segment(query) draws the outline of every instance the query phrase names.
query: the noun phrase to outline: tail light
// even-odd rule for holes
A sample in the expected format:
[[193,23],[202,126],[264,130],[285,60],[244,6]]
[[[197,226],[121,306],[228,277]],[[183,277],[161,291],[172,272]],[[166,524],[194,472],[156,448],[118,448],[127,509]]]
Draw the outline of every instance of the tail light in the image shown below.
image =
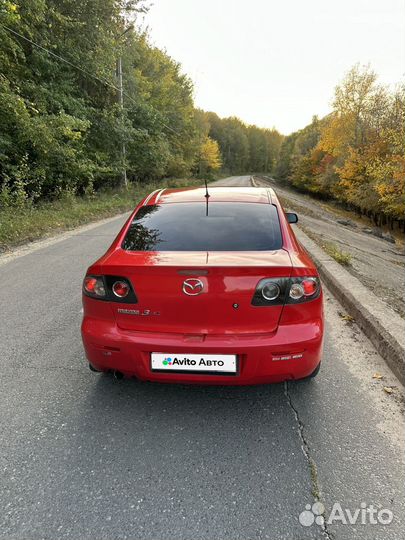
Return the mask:
[[115,281],[112,287],[113,294],[119,298],[124,298],[128,295],[130,291],[130,287],[128,283],[124,281]]
[[285,278],[270,278],[262,279],[258,284],[252,300],[252,305],[257,306],[265,306],[291,304],[303,303],[319,297],[321,289],[320,281],[318,277],[306,276],[301,277]]
[[269,281],[264,284],[261,290],[261,293],[264,299],[268,301],[272,301],[277,299],[280,295],[281,291],[279,284],[273,281]]
[[106,293],[103,279],[101,277],[91,276],[86,276],[83,283],[83,291],[90,296],[97,297],[101,298],[106,296]]
[[96,299],[114,302],[137,304],[137,298],[129,280],[119,276],[112,276],[108,275],[100,276],[88,275],[84,278],[83,285],[83,293],[87,296]]
[[295,301],[300,300],[304,298],[313,298],[317,292],[319,287],[319,279],[312,277],[306,277],[302,278],[295,278],[294,283],[291,284],[289,292],[289,298]]

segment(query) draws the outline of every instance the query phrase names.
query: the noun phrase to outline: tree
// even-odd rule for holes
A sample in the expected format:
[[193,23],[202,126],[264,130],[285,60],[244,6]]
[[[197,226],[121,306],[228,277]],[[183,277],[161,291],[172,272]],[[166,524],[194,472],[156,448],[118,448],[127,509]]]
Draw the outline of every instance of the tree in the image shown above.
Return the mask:
[[268,173],[272,172],[277,160],[283,138],[281,134],[275,129],[270,130],[244,124],[241,120],[235,117],[231,117],[222,119],[212,112],[205,113],[205,118],[209,126],[209,136],[218,142],[222,158],[223,166],[223,170],[233,173],[254,172]]
[[376,223],[387,218],[392,223],[393,219],[402,220],[405,208],[404,194],[405,170],[405,92],[403,84],[394,92],[378,84],[376,74],[367,66],[362,68],[357,64],[347,74],[340,85],[336,87],[332,113],[320,121],[315,118],[310,125],[286,138],[283,142],[277,167],[277,171],[281,178],[292,183],[297,188],[324,196],[335,198],[373,216]]
[[[123,31],[143,7],[142,0],[83,0],[79,3],[69,0],[33,0],[29,2],[0,0],[0,22],[11,30],[0,25],[0,184],[12,194],[16,183],[25,191],[28,199],[56,197],[65,190],[81,193],[107,185],[118,184],[122,167],[121,148],[123,141],[127,146],[127,168],[130,179],[139,180],[189,174],[200,148],[200,135],[195,117],[191,81],[182,73],[179,65],[164,52],[151,45],[146,34],[133,29],[120,37]],[[118,55],[122,55],[124,70],[124,112],[117,104],[115,66]]]
[[[276,130],[266,130],[246,125],[236,117],[221,119],[214,113],[207,113],[194,109],[192,81],[182,72],[180,64],[150,42],[148,34],[137,27],[137,14],[146,10],[143,0],[32,0],[0,0],[0,189],[8,195],[0,200],[36,201],[58,197],[64,192],[83,194],[108,186],[119,185],[122,171],[122,144],[126,147],[126,170],[130,181],[141,181],[169,176],[185,176],[198,169],[210,172],[219,168],[235,174],[250,171],[271,172],[278,155],[282,138]],[[115,69],[118,56],[122,58],[124,78],[123,109],[118,103],[117,81]]]
[[198,162],[198,166],[199,174],[201,175],[220,169],[222,164],[220,152],[218,142],[214,140],[207,136],[201,146]]

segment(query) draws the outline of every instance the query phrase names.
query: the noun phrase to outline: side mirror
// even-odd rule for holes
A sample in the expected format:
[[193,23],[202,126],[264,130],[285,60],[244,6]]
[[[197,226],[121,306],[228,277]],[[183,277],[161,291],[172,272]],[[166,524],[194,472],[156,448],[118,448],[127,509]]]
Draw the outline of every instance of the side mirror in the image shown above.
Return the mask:
[[298,222],[298,215],[295,213],[291,212],[287,212],[286,215],[288,223],[293,224]]

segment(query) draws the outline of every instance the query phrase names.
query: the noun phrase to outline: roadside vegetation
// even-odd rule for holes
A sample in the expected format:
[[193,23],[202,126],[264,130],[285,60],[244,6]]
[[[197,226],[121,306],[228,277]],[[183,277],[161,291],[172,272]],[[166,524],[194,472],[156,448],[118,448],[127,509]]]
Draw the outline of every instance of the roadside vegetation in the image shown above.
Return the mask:
[[[33,203],[61,198],[65,194],[86,195],[108,187],[114,188],[122,183],[124,166],[129,182],[148,182],[168,177],[211,176],[221,168],[228,172],[258,171],[271,172],[275,165],[282,139],[278,132],[246,125],[236,118],[221,119],[215,114],[196,109],[193,102],[193,86],[189,78],[181,72],[181,66],[166,53],[150,43],[147,33],[139,28],[137,17],[147,9],[143,0],[84,0],[78,3],[64,0],[0,0],[0,203],[2,208],[13,205],[15,199],[27,198]],[[120,58],[122,62],[123,85],[122,108],[120,102],[118,68]]]
[[342,250],[336,243],[332,242],[328,242],[324,239],[322,234],[315,233],[313,230],[301,225],[301,229],[331,257],[337,262],[343,266],[348,267],[352,265],[352,255],[347,252]]
[[323,243],[322,246],[325,252],[337,262],[343,266],[350,266],[352,258],[350,254],[341,250],[336,244],[332,243]]
[[109,188],[87,196],[79,197],[65,193],[57,200],[39,203],[35,205],[24,204],[23,206],[3,209],[0,213],[0,253],[13,246],[34,240],[66,230],[74,228],[80,225],[112,216],[133,209],[136,203],[145,195],[163,185],[167,187],[174,187],[199,185],[202,181],[195,179],[189,180],[185,179],[177,180],[170,179],[164,182],[154,182],[133,184],[127,189],[113,189]]
[[398,228],[404,229],[405,195],[405,84],[399,85],[394,91],[378,84],[376,74],[368,67],[361,68],[357,65],[351,69],[336,90],[332,113],[322,119],[314,117],[311,124],[285,138],[282,145],[275,175],[287,184],[321,198],[340,201],[347,209],[371,218],[376,226],[388,225],[391,229]]

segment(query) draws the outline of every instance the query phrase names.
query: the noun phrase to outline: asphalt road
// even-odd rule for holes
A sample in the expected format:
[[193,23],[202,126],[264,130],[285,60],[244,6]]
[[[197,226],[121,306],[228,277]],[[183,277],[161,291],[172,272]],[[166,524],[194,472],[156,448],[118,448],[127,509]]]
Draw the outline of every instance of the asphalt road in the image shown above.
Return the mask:
[[[397,539],[403,536],[404,502],[402,392],[399,384],[355,325],[343,319],[341,306],[326,292],[327,331],[322,371],[314,381],[264,386],[225,388],[150,384],[129,380],[119,381],[88,371],[80,342],[81,282],[87,266],[106,249],[123,223],[123,216],[16,252],[13,256],[0,258],[1,291],[0,356],[2,360],[0,403],[0,484],[0,539],[122,539],[187,540],[308,539],[325,538],[348,539]],[[325,504],[327,517],[335,503],[354,512],[362,503],[392,510],[394,518],[390,525],[333,522],[326,527],[301,525],[298,518],[306,505],[314,503],[314,494]],[[223,184],[247,183],[247,176],[220,182]],[[396,386],[391,396],[383,390],[384,386]],[[383,379],[371,377],[378,370]]]
[[240,187],[242,186],[251,187],[251,185],[250,176],[233,176],[228,178],[227,178],[211,183],[210,185],[222,186],[233,187]]

